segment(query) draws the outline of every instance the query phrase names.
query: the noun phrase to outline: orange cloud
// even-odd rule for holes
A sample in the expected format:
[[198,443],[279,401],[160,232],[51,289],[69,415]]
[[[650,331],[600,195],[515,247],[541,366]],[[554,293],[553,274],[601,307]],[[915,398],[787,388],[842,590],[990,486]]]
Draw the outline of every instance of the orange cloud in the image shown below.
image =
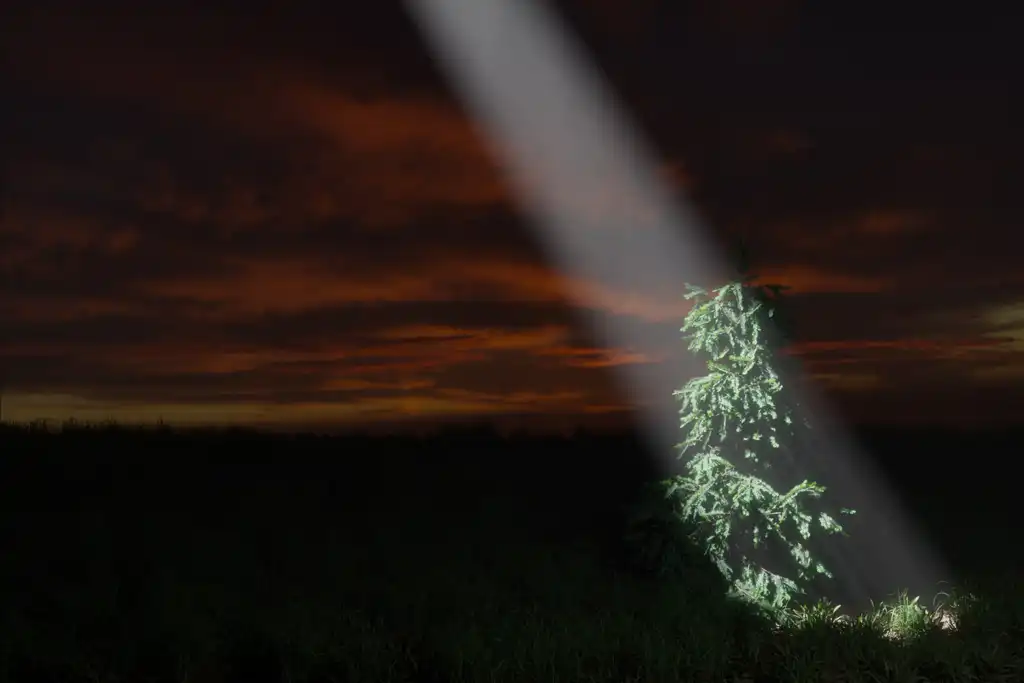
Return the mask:
[[112,420],[127,424],[152,424],[162,420],[185,426],[250,424],[281,426],[308,423],[359,424],[394,420],[397,416],[437,418],[447,417],[501,415],[511,412],[545,414],[559,410],[571,411],[582,396],[574,392],[535,393],[508,396],[464,391],[451,391],[436,395],[415,395],[384,397],[358,397],[346,402],[311,402],[284,404],[262,401],[223,403],[183,403],[156,402],[138,403],[96,400],[63,394],[33,394],[9,393],[5,395],[5,418],[15,422],[45,420],[58,423],[71,419],[94,423]]
[[540,355],[561,357],[565,365],[583,368],[602,368],[622,365],[645,364],[660,362],[663,358],[654,357],[649,354],[636,353],[617,349],[595,348],[584,348],[564,346],[560,346],[542,350]]
[[[304,204],[313,214],[351,216],[383,225],[406,220],[420,208],[438,205],[485,207],[504,202],[507,193],[484,145],[465,116],[452,104],[425,96],[400,95],[370,100],[322,82],[316,76],[282,58],[223,46],[219,41],[197,39],[215,34],[208,22],[178,27],[191,39],[183,44],[171,29],[175,21],[168,17],[166,26],[150,17],[85,16],[72,13],[57,18],[38,11],[10,45],[15,63],[39,82],[127,102],[137,107],[152,107],[285,147],[289,145],[307,170],[304,187],[290,187],[293,203]],[[166,188],[151,200],[187,219],[213,218],[241,222],[265,219],[268,210],[241,187],[217,207],[175,188]],[[317,139],[318,145],[294,145],[301,135]]]
[[860,220],[858,226],[860,233],[874,235],[888,235],[905,233],[920,230],[928,227],[931,222],[931,217],[926,213],[917,211],[895,210],[874,210],[866,213]]
[[340,377],[329,379],[321,383],[321,389],[328,390],[354,391],[380,390],[410,392],[433,388],[435,384],[434,380],[424,379],[418,379],[392,382],[384,381],[375,381],[351,377]]
[[156,281],[146,287],[150,293],[162,296],[192,298],[213,304],[232,315],[249,315],[262,312],[294,312],[350,303],[448,300],[462,293],[495,292],[508,301],[562,302],[570,300],[614,313],[633,315],[653,320],[677,319],[690,307],[686,302],[653,300],[640,294],[615,289],[601,284],[568,278],[539,263],[461,257],[402,267],[400,274],[385,271],[376,276],[369,275],[347,276],[343,262],[334,267],[304,260],[279,258],[256,261],[228,260],[222,274],[215,277]]
[[762,149],[767,153],[791,156],[801,155],[813,147],[813,143],[808,135],[796,130],[786,129],[780,129],[772,132],[766,136],[761,145]]
[[471,280],[505,288],[522,301],[538,301],[567,300],[576,305],[621,315],[632,315],[651,322],[681,319],[691,307],[690,303],[682,300],[678,291],[655,295],[610,286],[600,282],[569,278],[543,265],[517,262],[493,262],[466,259],[446,266],[445,270]]
[[64,249],[82,253],[93,253],[117,255],[129,252],[138,242],[140,233],[138,227],[126,221],[113,221],[96,216],[39,206],[30,207],[13,202],[8,204],[0,215],[0,236],[18,239],[13,248],[7,246],[0,254],[0,267],[20,267],[28,265],[36,272],[46,269],[45,253],[56,249]]
[[815,373],[811,375],[814,380],[828,388],[841,391],[852,392],[868,391],[879,388],[884,382],[879,375],[872,373]]
[[817,293],[864,293],[881,292],[892,285],[892,278],[861,276],[841,274],[810,266],[793,265],[784,267],[767,267],[758,269],[758,282],[784,285],[791,288],[790,294],[795,294],[812,292]]
[[854,350],[883,349],[917,352],[942,352],[952,347],[961,348],[985,348],[986,342],[976,340],[959,340],[895,339],[893,340],[856,340],[844,341],[838,340],[795,343],[791,348],[791,352],[800,355],[833,351]]
[[[333,207],[336,211],[356,217],[371,225],[404,224],[426,208],[441,206],[479,209],[505,204],[508,200],[508,192],[488,149],[466,116],[451,104],[425,98],[401,97],[373,100],[358,99],[344,92],[297,80],[283,86],[279,95],[279,105],[297,126],[317,134],[334,146],[334,169],[320,167],[325,177],[337,176],[341,196]],[[322,163],[330,165],[333,160],[328,156]]]
[[618,413],[628,413],[634,411],[634,407],[626,405],[598,404],[588,404],[583,409],[584,414],[591,414],[606,415]]
[[228,259],[222,274],[215,276],[156,280],[144,286],[148,294],[166,297],[184,297],[216,305],[220,316],[241,317],[265,313],[293,313],[337,305],[357,303],[446,300],[450,293],[427,273],[393,274],[378,278],[352,277],[320,265],[299,260],[270,259],[245,261]]
[[901,236],[925,230],[935,225],[935,216],[929,211],[914,209],[882,207],[854,212],[839,219],[829,217],[819,220],[809,220],[787,225],[775,226],[774,231],[787,238],[796,247],[818,250],[841,248],[845,243],[860,243],[865,240]]
[[445,399],[461,402],[471,402],[477,405],[495,404],[504,406],[508,406],[540,412],[553,407],[561,407],[567,409],[573,409],[586,397],[585,393],[580,391],[527,392],[493,393],[451,388],[438,390],[437,394]]
[[[305,222],[348,218],[367,226],[394,227],[437,208],[481,210],[514,202],[490,146],[457,103],[436,95],[392,93],[387,96],[367,96],[286,59],[227,49],[211,38],[217,33],[211,26],[190,26],[187,34],[211,39],[184,44],[167,38],[176,22],[168,18],[170,29],[150,18],[134,15],[130,20],[143,23],[127,29],[128,18],[71,15],[59,18],[38,13],[26,33],[34,40],[17,40],[12,47],[22,68],[45,84],[129,102],[133,107],[152,108],[221,129],[226,134],[254,137],[291,160],[291,172],[274,188],[252,188],[243,179],[226,177],[217,197],[204,196],[179,184],[169,171],[146,160],[148,178],[140,200],[145,208],[189,222],[207,222],[229,231],[251,228],[290,230]],[[620,222],[641,224],[650,208],[632,198],[630,189],[592,178],[578,193],[581,215],[603,218],[622,213]],[[692,182],[677,161],[664,167],[663,176],[675,187]],[[133,157],[131,149],[115,152]]]
[[21,323],[45,322],[52,323],[72,323],[86,319],[110,315],[131,315],[144,314],[152,311],[152,307],[142,302],[108,298],[83,296],[73,299],[62,297],[35,297],[29,300],[20,299],[0,301],[0,314],[9,320],[16,320]]
[[480,329],[451,327],[431,325],[401,327],[388,330],[379,335],[382,339],[409,341],[415,341],[417,345],[434,343],[446,349],[459,350],[469,349],[492,350],[542,350],[563,342],[569,335],[568,327],[561,325],[548,325],[530,329],[516,330],[485,328]]

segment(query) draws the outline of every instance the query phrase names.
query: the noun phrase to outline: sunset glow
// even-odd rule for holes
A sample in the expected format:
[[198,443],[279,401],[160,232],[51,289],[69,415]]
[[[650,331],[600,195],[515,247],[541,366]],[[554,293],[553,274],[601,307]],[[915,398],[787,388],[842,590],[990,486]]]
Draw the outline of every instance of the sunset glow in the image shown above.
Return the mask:
[[[41,7],[16,14],[5,91],[16,105],[0,222],[3,336],[0,345],[5,419],[51,418],[345,425],[371,421],[538,416],[539,424],[586,425],[627,418],[631,402],[613,380],[613,367],[634,364],[656,374],[678,350],[683,280],[645,289],[560,271],[524,220],[491,146],[457,101],[407,16],[398,8],[373,10],[352,25],[296,10],[247,18],[224,11],[48,12]],[[688,191],[715,231],[709,238],[751,237],[756,268],[766,279],[791,285],[799,355],[820,385],[854,421],[973,421],[1010,419],[1019,397],[1021,280],[1012,241],[1014,218],[992,201],[1011,125],[991,84],[979,81],[961,102],[927,107],[933,132],[911,123],[922,102],[946,101],[943,86],[866,78],[832,69],[827,55],[809,60],[794,40],[795,4],[773,0],[771,13],[715,12],[672,18],[651,4],[565,3],[568,15],[657,147],[662,182]],[[717,57],[712,44],[684,40],[700,31],[734,50],[780,50],[771,93]],[[650,219],[618,185],[579,195],[580,209],[628,231]],[[604,348],[582,322],[589,314],[642,328],[659,349]],[[679,32],[675,58],[645,50],[657,31]],[[878,127],[845,125],[867,109]],[[872,56],[863,69],[883,69],[884,44]]]

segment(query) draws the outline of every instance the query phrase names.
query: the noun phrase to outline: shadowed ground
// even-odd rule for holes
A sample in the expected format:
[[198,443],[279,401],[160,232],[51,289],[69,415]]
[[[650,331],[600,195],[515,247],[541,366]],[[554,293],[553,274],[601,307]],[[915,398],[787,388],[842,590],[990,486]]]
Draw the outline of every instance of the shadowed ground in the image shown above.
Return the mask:
[[[617,541],[624,528],[623,506],[636,499],[643,483],[660,476],[654,461],[632,439],[504,440],[482,433],[424,440],[202,435],[113,431],[54,435],[5,432],[2,474],[4,653],[12,665],[61,677],[105,670],[190,672],[194,680],[282,680],[282,666],[294,672],[301,662],[363,659],[365,679],[350,671],[344,680],[400,680],[428,680],[427,670],[452,671],[461,659],[568,662],[589,643],[618,643],[607,655],[619,666],[652,667],[660,638],[722,644],[714,620],[731,623],[706,574],[694,574],[687,585],[666,586],[629,573]],[[1010,442],[899,437],[890,433],[868,441],[945,550],[966,574],[1011,570],[1020,565],[1010,476],[994,476]],[[708,659],[684,661],[679,654],[663,666],[681,672],[726,665]],[[951,476],[966,445],[975,448],[974,470]],[[629,680],[596,661],[595,680]],[[381,673],[393,659],[406,673]]]

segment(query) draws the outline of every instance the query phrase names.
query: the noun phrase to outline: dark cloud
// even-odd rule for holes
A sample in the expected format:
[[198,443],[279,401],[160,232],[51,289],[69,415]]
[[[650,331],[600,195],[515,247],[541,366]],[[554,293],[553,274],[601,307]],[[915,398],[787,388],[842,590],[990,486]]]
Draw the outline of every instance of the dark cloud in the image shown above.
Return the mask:
[[[479,129],[467,119],[399,3],[374,3],[346,13],[302,3],[274,7],[112,4],[99,12],[43,1],[12,10],[8,29],[12,69],[0,81],[8,117],[0,256],[3,378],[14,415],[302,423],[448,419],[460,416],[602,416],[645,400],[617,384],[616,370],[632,366],[660,396],[692,374],[678,330],[687,307],[681,298],[684,277],[624,269],[618,282],[588,282],[581,264],[550,264]],[[1010,112],[1016,76],[1002,42],[1010,25],[954,17],[936,5],[918,13],[886,6],[884,22],[870,3],[855,11],[790,1],[560,3],[561,9],[663,157],[664,177],[695,204],[722,246],[743,234],[765,279],[791,285],[797,352],[810,374],[856,419],[963,417],[962,396],[972,396],[971,418],[1006,414],[1021,375],[1020,204],[1016,189],[1024,137]],[[585,324],[593,320],[638,332],[638,349],[604,349]],[[605,221],[623,224],[613,258],[644,238],[641,219],[622,212]],[[607,188],[586,210],[611,212],[616,188]]]

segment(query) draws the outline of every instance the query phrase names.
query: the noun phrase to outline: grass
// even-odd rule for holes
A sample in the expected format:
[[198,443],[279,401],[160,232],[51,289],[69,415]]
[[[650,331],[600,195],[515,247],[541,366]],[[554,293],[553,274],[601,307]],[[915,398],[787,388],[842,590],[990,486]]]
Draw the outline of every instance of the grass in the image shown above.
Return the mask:
[[[614,563],[593,536],[558,540],[532,532],[522,510],[512,508],[455,528],[446,517],[408,502],[415,482],[383,487],[358,524],[381,529],[359,536],[325,518],[324,507],[300,515],[298,499],[222,492],[241,511],[216,513],[187,491],[168,492],[166,500],[179,504],[163,522],[123,519],[109,500],[133,478],[126,477],[107,491],[73,507],[74,515],[57,524],[29,524],[30,503],[4,509],[18,542],[4,553],[0,633],[0,681],[226,683],[230,681],[347,682],[435,681],[614,682],[909,682],[1024,681],[1024,585],[1011,576],[948,587],[940,603],[925,606],[903,593],[854,618],[825,602],[790,613],[779,623],[768,623],[710,589],[714,582],[699,571],[670,580],[655,580]],[[39,432],[3,444],[54,443]],[[157,495],[148,489],[128,499],[134,504]],[[127,450],[140,448],[141,436],[130,434]],[[278,509],[259,518],[258,510],[271,505]]]

